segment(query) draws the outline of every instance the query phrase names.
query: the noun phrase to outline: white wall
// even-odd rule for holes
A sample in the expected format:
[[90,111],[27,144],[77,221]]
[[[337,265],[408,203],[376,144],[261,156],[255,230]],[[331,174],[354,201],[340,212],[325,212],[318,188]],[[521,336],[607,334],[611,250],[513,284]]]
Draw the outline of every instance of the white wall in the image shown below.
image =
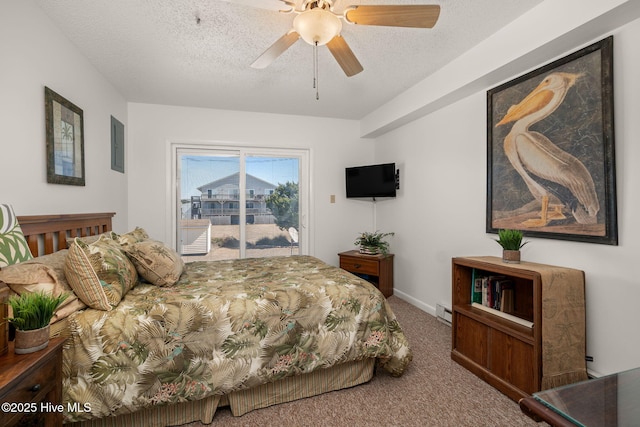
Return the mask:
[[[496,235],[485,233],[486,181],[486,90],[494,86],[485,86],[464,97],[433,107],[433,111],[423,117],[400,126],[376,139],[376,162],[397,161],[401,170],[401,191],[394,202],[377,205],[377,228],[397,232],[391,245],[396,257],[396,293],[433,314],[437,303],[451,301],[451,258],[457,256],[488,255],[500,256],[501,248],[492,240]],[[587,354],[595,358],[587,367],[595,375],[606,374],[640,366],[640,343],[636,329],[640,321],[640,281],[636,264],[640,250],[640,224],[635,214],[640,207],[640,195],[635,187],[640,180],[640,149],[636,138],[640,131],[640,106],[639,95],[640,55],[636,42],[640,39],[640,19],[630,23],[610,30],[601,26],[598,37],[585,39],[559,56],[572,52],[610,34],[614,34],[615,136],[619,238],[619,246],[613,246],[546,239],[528,239],[532,242],[523,248],[522,257],[528,261],[565,266],[584,270],[586,275],[587,321]],[[464,70],[450,70],[452,77],[463,79]],[[512,74],[506,81],[530,70],[523,68],[520,72]],[[486,82],[496,78],[489,70]],[[543,62],[550,62],[555,57],[549,57]],[[529,22],[532,27],[540,21]]]
[[[359,231],[371,230],[373,223],[373,206],[367,202],[345,200],[344,167],[369,163],[373,158],[373,142],[360,139],[358,122],[345,120],[290,116],[132,103],[129,107],[129,119],[128,138],[131,143],[127,152],[130,163],[138,166],[129,171],[129,227],[142,226],[154,237],[167,242],[171,241],[170,206],[171,194],[167,184],[171,178],[167,167],[168,141],[190,142],[277,148],[307,148],[311,150],[311,227],[312,233],[310,251],[316,256],[332,264],[338,264],[337,252],[351,249]],[[330,203],[330,195],[336,195],[336,203]]]
[[[0,141],[0,203],[12,203],[18,215],[67,213],[72,212],[115,212],[114,228],[124,228],[127,223],[127,187],[126,176],[110,170],[110,115],[127,125],[127,108],[125,100],[92,66],[60,32],[31,0],[16,1],[3,1],[0,5],[0,127],[2,134]],[[44,89],[45,85],[82,109],[84,118],[85,175],[86,187],[47,184],[46,167]]]

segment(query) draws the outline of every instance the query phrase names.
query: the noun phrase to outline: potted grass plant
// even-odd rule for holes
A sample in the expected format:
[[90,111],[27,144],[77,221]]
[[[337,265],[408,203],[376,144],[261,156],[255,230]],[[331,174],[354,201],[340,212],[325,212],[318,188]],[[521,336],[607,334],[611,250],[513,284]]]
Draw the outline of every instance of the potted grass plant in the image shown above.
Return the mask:
[[386,237],[393,236],[393,232],[384,233],[377,231],[373,232],[362,232],[359,237],[355,240],[354,244],[358,246],[360,253],[373,255],[381,253],[383,254],[387,254],[389,249],[389,243],[385,239]]
[[14,295],[8,298],[8,302],[13,312],[13,316],[7,319],[15,328],[15,332],[14,353],[21,354],[31,353],[46,348],[49,342],[49,324],[56,310],[64,301],[68,295],[62,294],[56,297],[42,292],[35,293],[25,293],[19,296]]
[[522,230],[506,229],[500,229],[498,232],[498,239],[494,239],[503,247],[503,254],[502,258],[504,263],[519,263],[521,258],[520,253],[520,249],[529,242],[523,240],[524,236]]

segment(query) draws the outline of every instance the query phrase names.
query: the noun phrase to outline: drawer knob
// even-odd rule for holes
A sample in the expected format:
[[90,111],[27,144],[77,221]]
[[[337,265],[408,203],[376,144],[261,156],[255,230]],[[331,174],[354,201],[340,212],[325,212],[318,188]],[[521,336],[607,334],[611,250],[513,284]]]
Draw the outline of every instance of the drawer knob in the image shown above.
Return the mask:
[[33,386],[30,390],[33,392],[37,392],[41,389],[41,385],[39,384],[37,384]]
[[361,264],[355,263],[354,266],[356,269],[360,268],[361,266]]

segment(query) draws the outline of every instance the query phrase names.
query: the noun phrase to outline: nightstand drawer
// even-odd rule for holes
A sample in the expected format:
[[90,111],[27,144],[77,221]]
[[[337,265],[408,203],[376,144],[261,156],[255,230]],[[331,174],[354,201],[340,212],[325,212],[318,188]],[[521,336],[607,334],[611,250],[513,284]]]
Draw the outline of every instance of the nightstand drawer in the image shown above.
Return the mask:
[[60,405],[62,401],[62,348],[65,338],[52,338],[46,348],[32,353],[18,354],[14,353],[14,343],[10,341],[8,352],[0,357],[0,402],[4,402],[16,404],[15,411],[0,412],[0,426],[11,426],[34,425],[48,427],[63,425],[63,415],[61,411],[55,410],[50,411],[42,410],[42,404],[51,405]]
[[340,262],[340,268],[348,271],[353,273],[375,275],[376,277],[379,273],[379,262],[376,260],[371,260],[360,258],[345,257],[341,257]]
[[26,373],[20,377],[18,385],[0,398],[4,402],[16,403],[39,402],[56,384],[56,375],[55,354],[52,354],[48,361],[41,365],[39,369]]

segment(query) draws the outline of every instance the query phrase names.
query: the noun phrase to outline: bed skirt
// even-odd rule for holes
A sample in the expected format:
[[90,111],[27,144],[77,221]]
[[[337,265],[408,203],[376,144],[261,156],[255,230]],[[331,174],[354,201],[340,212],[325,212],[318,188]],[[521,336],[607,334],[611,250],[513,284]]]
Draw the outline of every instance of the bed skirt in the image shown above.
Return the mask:
[[137,427],[142,425],[153,427],[174,426],[199,421],[205,424],[213,423],[214,415],[218,407],[229,406],[234,416],[240,416],[253,410],[288,402],[354,386],[368,382],[373,376],[375,364],[375,359],[368,358],[360,361],[351,362],[301,375],[285,378],[246,390],[242,390],[222,396],[212,396],[201,400],[172,405],[166,405],[118,416],[91,420],[79,423],[66,424],[75,427]]

